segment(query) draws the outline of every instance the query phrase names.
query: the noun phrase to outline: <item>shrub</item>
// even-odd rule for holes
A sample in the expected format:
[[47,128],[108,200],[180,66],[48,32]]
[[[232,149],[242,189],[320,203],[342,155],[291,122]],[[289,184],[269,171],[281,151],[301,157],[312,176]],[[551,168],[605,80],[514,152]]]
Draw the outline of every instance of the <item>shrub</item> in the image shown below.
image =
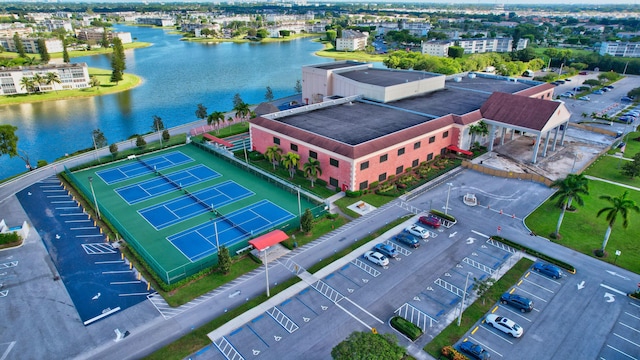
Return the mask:
[[252,151],[248,153],[248,157],[253,161],[259,161],[265,158],[263,154],[257,151]]
[[361,196],[362,195],[362,191],[358,190],[359,191],[354,191],[346,190],[345,193],[346,196],[352,198],[356,198]]
[[37,167],[40,168],[45,166],[49,163],[45,160],[38,160],[37,163]]
[[422,330],[414,324],[399,316],[396,316],[391,319],[390,323],[394,328],[402,333],[412,340],[415,340],[422,335]]
[[7,232],[9,233],[4,233],[0,234],[0,245],[10,244],[14,243],[18,243],[21,239],[21,237],[15,232]]
[[379,183],[378,181],[375,181],[371,183],[369,187],[369,189],[374,189],[378,187]]
[[456,218],[455,217],[440,211],[432,209],[431,211],[430,209],[430,213],[437,216],[453,222],[456,222]]

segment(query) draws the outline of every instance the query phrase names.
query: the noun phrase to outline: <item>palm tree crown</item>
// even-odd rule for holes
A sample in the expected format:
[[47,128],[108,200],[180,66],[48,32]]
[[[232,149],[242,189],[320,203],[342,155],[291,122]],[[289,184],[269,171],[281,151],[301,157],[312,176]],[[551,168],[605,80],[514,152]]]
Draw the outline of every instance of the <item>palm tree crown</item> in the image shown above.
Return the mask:
[[550,198],[552,200],[557,199],[557,206],[561,208],[561,213],[557,224],[555,233],[554,234],[556,238],[559,236],[559,232],[566,210],[571,208],[572,201],[575,200],[580,206],[584,206],[584,201],[581,195],[588,195],[588,180],[583,174],[569,174],[566,178],[557,180],[551,184],[551,187],[557,187],[558,191],[553,194]]
[[311,187],[314,187],[314,182],[317,178],[317,176],[322,174],[322,170],[320,167],[320,162],[316,159],[309,157],[308,162],[303,165],[303,170],[306,177],[310,179],[311,183]]
[[603,252],[604,252],[610,236],[612,228],[617,219],[618,215],[622,216],[623,223],[622,224],[623,228],[627,228],[629,224],[629,215],[630,209],[640,214],[640,207],[636,204],[634,200],[628,198],[629,192],[625,191],[621,196],[615,197],[604,195],[600,196],[600,198],[609,202],[611,206],[603,208],[597,213],[597,217],[604,213],[608,224],[601,250]]

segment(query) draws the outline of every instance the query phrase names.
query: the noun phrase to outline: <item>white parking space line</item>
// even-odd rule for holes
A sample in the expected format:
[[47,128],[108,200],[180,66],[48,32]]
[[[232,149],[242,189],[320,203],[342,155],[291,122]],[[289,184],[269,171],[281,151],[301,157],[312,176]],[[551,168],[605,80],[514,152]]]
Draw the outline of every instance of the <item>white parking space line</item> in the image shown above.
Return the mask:
[[533,321],[524,316],[521,312],[512,310],[512,309],[506,306],[501,305],[503,304],[498,304],[499,308],[507,311],[524,319],[529,322]]
[[561,283],[550,278],[544,275],[538,273],[534,271],[530,271],[529,273],[525,275],[525,278],[529,276],[529,274],[534,274],[540,278],[550,281],[558,285],[561,285]]
[[637,329],[632,326],[626,324],[621,322],[619,322],[619,324],[630,329],[635,332],[640,333],[640,330]]
[[471,336],[468,337],[474,342],[480,345],[485,349],[489,350],[497,355],[501,357],[503,357],[503,355],[499,353],[490,347],[474,338]]
[[547,302],[548,301],[532,293],[522,289],[518,287],[517,288],[518,292],[522,292],[543,302]]
[[505,338],[501,334],[503,333],[498,330],[485,323],[484,322],[484,326],[481,327],[493,335],[510,344],[513,344],[513,342]]
[[5,360],[11,351],[14,346],[15,346],[16,342],[17,341],[13,341],[11,342],[10,342],[7,348],[0,358],[0,360]]
[[602,284],[600,284],[600,286],[617,293],[624,296],[627,296],[627,293],[621,291],[609,286]]
[[629,304],[640,309],[640,305],[635,305],[637,304],[633,303],[630,302]]
[[607,344],[607,348],[608,347],[621,354],[624,355],[630,359],[637,360],[639,360],[638,359],[616,348],[612,346]]
[[548,293],[553,293],[555,292],[543,286],[531,281],[527,279],[521,279],[524,281],[528,283],[536,286],[544,290],[550,292]]
[[490,238],[490,236],[484,234],[474,230],[471,230],[471,232],[479,236],[486,238]]
[[632,317],[638,320],[640,320],[640,317],[638,317],[629,313],[625,311],[624,313],[627,315]]
[[634,345],[640,348],[640,344],[630,340],[616,333],[613,333],[613,335],[617,337]]

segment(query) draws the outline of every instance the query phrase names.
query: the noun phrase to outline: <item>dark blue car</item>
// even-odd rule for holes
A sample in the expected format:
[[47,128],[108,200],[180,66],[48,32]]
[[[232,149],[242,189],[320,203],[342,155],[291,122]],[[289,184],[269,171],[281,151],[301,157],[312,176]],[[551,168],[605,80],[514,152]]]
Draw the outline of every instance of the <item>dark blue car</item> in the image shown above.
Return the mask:
[[469,341],[465,341],[459,345],[461,351],[468,355],[473,359],[480,360],[485,360],[490,359],[490,353],[488,352],[479,345]]
[[399,255],[398,254],[396,250],[393,246],[383,243],[379,243],[374,246],[373,250],[381,253],[385,255],[390,258],[395,258]]
[[563,275],[563,274],[562,270],[558,267],[554,265],[549,264],[540,262],[538,262],[533,265],[533,270],[540,273],[544,274],[555,279],[560,279]]

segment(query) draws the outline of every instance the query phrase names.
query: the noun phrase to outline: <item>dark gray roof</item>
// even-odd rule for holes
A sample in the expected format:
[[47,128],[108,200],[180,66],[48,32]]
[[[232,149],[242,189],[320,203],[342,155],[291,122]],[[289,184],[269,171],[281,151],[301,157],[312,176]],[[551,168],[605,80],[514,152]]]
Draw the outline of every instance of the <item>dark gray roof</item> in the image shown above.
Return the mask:
[[431,78],[443,75],[424,72],[382,69],[369,68],[369,69],[349,71],[337,74],[337,76],[342,76],[362,83],[385,87],[420,80],[427,78]]
[[331,70],[349,67],[359,65],[364,65],[365,63],[353,61],[347,61],[345,62],[337,62],[325,64],[312,65],[311,67],[318,68],[318,69]]

